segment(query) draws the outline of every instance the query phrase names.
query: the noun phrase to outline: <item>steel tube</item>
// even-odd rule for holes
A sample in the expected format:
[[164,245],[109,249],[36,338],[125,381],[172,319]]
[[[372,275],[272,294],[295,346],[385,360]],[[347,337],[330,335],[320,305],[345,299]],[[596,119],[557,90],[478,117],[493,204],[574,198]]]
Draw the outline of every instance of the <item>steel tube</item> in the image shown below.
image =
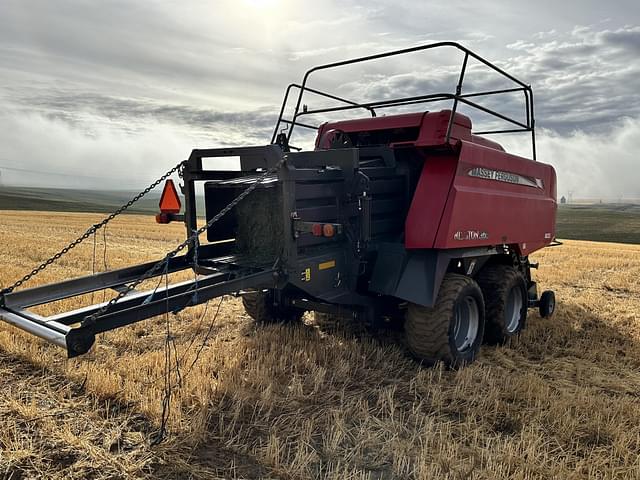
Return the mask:
[[41,323],[0,308],[0,318],[7,323],[19,328],[60,347],[67,349],[66,336],[70,329],[70,327],[53,322],[51,324]]
[[[16,310],[59,300],[108,288],[119,286],[135,280],[154,266],[157,261],[76,278],[56,283],[16,291],[5,295],[4,300],[4,306]],[[184,256],[179,256],[169,261],[169,273],[171,273],[189,268],[190,266]],[[161,271],[157,276],[165,273]]]

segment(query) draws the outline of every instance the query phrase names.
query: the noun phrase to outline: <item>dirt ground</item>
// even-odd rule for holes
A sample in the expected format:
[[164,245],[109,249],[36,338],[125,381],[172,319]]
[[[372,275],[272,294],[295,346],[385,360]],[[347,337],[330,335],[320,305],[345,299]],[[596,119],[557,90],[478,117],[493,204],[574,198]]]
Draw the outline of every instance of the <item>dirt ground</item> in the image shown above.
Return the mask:
[[[168,318],[174,343],[171,398],[167,439],[157,447],[150,444],[162,417],[167,319],[163,316],[100,336],[90,354],[69,361],[61,350],[6,325],[0,325],[0,479],[53,478],[178,478],[483,479],[504,478],[523,479],[640,478],[640,245],[569,241],[534,255],[541,268],[534,274],[543,289],[555,289],[558,302],[556,316],[544,320],[531,310],[526,331],[508,347],[484,347],[477,363],[459,371],[423,368],[408,357],[400,339],[346,327],[329,333],[307,318],[304,325],[257,327],[246,315],[237,299],[215,300]],[[41,274],[32,285],[157,258],[185,236],[180,225],[157,226],[151,217],[125,216],[108,229],[106,253],[101,233],[94,243],[90,240]],[[0,211],[0,285],[7,286],[95,222],[98,215]],[[59,305],[42,310],[51,314]]]

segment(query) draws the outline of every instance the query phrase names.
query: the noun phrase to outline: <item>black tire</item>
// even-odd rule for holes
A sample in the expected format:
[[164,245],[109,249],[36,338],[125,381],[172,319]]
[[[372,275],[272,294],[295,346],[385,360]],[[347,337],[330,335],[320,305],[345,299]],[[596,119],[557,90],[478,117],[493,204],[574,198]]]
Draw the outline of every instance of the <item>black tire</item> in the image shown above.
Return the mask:
[[[480,288],[474,280],[463,275],[449,273],[444,278],[439,291],[435,305],[431,308],[409,303],[406,314],[405,335],[407,346],[413,355],[428,365],[432,365],[440,361],[451,367],[459,367],[473,362],[478,354],[482,341],[484,330],[484,302]],[[460,329],[460,320],[467,311],[468,317],[466,331]]]
[[539,310],[541,318],[548,318],[552,316],[555,310],[556,301],[555,300],[555,295],[553,291],[544,291],[541,296],[539,302]]
[[274,305],[273,300],[273,294],[270,290],[266,292],[254,292],[248,293],[242,296],[243,305],[247,314],[258,323],[264,324],[273,323],[291,323],[300,321],[304,313],[303,311],[295,308],[288,308]]
[[522,274],[512,266],[504,265],[488,265],[481,270],[476,279],[482,291],[485,302],[485,313],[486,321],[484,339],[486,343],[494,345],[503,345],[511,338],[516,336],[525,328],[528,308],[528,296],[525,279]]

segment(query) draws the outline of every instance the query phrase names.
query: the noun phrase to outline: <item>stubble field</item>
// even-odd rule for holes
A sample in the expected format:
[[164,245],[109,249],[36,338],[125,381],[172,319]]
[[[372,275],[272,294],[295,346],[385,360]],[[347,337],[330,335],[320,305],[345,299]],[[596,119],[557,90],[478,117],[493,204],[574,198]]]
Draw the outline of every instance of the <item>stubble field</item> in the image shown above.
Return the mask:
[[[640,478],[640,245],[567,241],[564,245],[534,254],[541,268],[534,274],[543,289],[555,289],[558,301],[557,314],[546,321],[530,310],[528,329],[510,347],[484,347],[477,363],[459,371],[422,368],[407,357],[400,340],[347,328],[327,333],[308,318],[303,326],[256,327],[245,314],[238,300],[231,298],[186,310],[168,319],[179,368],[171,371],[172,391],[167,440],[156,446],[149,444],[160,424],[164,391],[166,318],[160,317],[100,336],[90,354],[68,361],[63,352],[4,324],[0,325],[0,478],[186,478],[479,479],[506,478],[521,479]],[[10,284],[98,220],[99,215],[0,211],[0,286]],[[184,236],[181,225],[158,226],[151,216],[123,216],[107,232],[106,264],[111,268],[158,258]],[[95,266],[93,241],[87,242],[42,273],[30,286],[104,269],[103,236],[97,235]]]

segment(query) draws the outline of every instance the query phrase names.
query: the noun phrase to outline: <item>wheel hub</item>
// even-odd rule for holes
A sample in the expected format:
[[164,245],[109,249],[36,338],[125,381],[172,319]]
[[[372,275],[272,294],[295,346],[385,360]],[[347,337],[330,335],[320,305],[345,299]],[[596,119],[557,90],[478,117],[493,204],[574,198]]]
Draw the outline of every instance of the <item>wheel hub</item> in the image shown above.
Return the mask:
[[472,347],[476,340],[479,328],[479,309],[476,301],[472,296],[468,296],[456,304],[455,309],[454,340],[456,348],[460,353]]
[[519,327],[523,302],[523,296],[522,289],[515,285],[509,292],[505,308],[505,326],[508,333],[515,333]]

